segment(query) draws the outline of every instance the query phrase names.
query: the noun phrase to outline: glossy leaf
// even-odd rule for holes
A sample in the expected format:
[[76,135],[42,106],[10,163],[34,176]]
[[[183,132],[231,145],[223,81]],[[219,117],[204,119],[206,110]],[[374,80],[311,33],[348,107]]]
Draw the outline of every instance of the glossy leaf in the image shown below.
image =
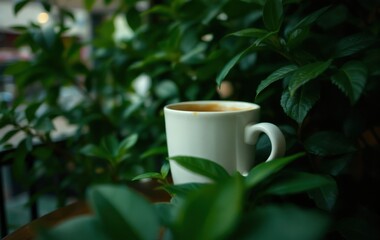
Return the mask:
[[278,172],[286,166],[295,160],[305,155],[303,154],[305,153],[298,153],[293,155],[285,157],[279,158],[266,162],[261,163],[253,168],[249,173],[245,180],[246,185],[249,189],[255,186],[270,177],[274,174]]
[[363,91],[367,81],[367,69],[365,65],[359,62],[355,61],[351,61],[343,65],[336,74],[331,77],[331,81],[346,95],[348,96],[352,104],[356,103],[360,97]]
[[196,190],[198,190],[206,184],[198,183],[187,183],[185,184],[167,185],[163,186],[163,189],[172,195],[179,196],[186,196],[192,192],[193,192]]
[[242,57],[250,51],[252,50],[259,49],[262,43],[263,42],[275,34],[277,33],[275,32],[268,32],[268,33],[260,38],[256,39],[252,45],[232,58],[223,68],[216,78],[216,82],[219,87],[220,85],[227,75],[232,68],[240,61]]
[[216,82],[218,86],[220,86],[222,82],[230,71],[239,60],[254,46],[250,46],[250,47],[241,52],[232,58],[223,68],[218,75],[216,79]]
[[333,55],[334,58],[338,58],[352,55],[368,47],[375,42],[375,38],[373,36],[365,34],[359,33],[360,34],[355,34],[344,38],[340,41],[337,44],[335,52]]
[[283,195],[299,193],[307,191],[325,186],[335,184],[335,182],[329,177],[321,175],[307,173],[305,172],[292,172],[294,173],[289,173],[285,175],[285,176],[275,183],[271,184],[265,192],[266,194]]
[[176,239],[187,239],[191,240],[195,239],[202,240],[219,239],[224,238],[230,234],[237,223],[241,211],[243,196],[243,185],[241,177],[237,175],[236,176],[220,184],[214,184],[206,186],[195,192],[189,194],[178,211],[178,215],[175,223],[173,227],[173,232]]
[[288,90],[284,90],[281,97],[281,105],[285,113],[294,120],[298,123],[301,124],[308,113],[314,105],[319,99],[320,95],[319,91],[319,87],[313,84],[305,85],[292,96]]
[[314,189],[308,192],[310,198],[312,198],[318,207],[324,210],[331,211],[334,207],[336,203],[338,196],[338,188],[336,183],[332,177],[325,176],[329,178],[330,178],[331,184],[328,184],[319,188]]
[[315,240],[324,239],[324,236],[327,232],[330,225],[330,221],[328,217],[314,210],[307,210],[291,205],[266,205],[255,210],[247,219],[247,226],[249,223],[249,229],[240,239],[251,239],[274,240],[280,239],[283,240]]
[[294,72],[290,78],[289,83],[289,90],[291,95],[294,95],[295,93],[299,88],[320,75],[330,66],[331,62],[331,60],[327,60],[329,61],[321,62],[316,62],[305,65],[300,67]]
[[281,26],[283,18],[283,11],[282,0],[266,0],[264,5],[263,12],[263,19],[265,27],[270,31],[278,31]]
[[304,28],[309,26],[312,24],[330,8],[329,6],[322,8],[308,15],[302,19],[303,20],[298,21],[296,25],[291,28],[293,29],[289,32],[292,32],[298,29]]
[[332,156],[350,153],[356,151],[354,144],[346,137],[342,133],[338,132],[328,131],[322,131],[314,134],[307,138],[304,143],[306,150],[310,153],[320,156]]
[[173,156],[175,157],[171,157],[168,159],[174,161],[183,167],[193,172],[209,178],[212,180],[217,181],[223,180],[229,178],[230,176],[226,170],[223,167],[216,163],[207,159],[199,158],[195,157],[181,156]]
[[278,69],[268,76],[267,78],[260,82],[260,83],[256,91],[256,96],[257,96],[265,89],[271,84],[275,82],[284,78],[293,72],[297,69],[297,66],[295,65],[288,65]]
[[226,36],[231,36],[246,37],[261,38],[268,34],[269,32],[267,30],[256,28],[246,28],[248,29],[243,29],[239,31],[232,33]]
[[159,229],[159,222],[154,208],[144,197],[125,186],[120,186],[100,185],[90,189],[88,195],[91,206],[107,233],[109,235],[114,239],[155,239],[158,237]]
[[65,240],[70,239],[75,240],[92,239],[103,240],[107,240],[111,238],[106,234],[100,222],[96,217],[92,216],[80,216],[75,218],[68,220],[49,230],[43,230],[39,232],[37,240]]

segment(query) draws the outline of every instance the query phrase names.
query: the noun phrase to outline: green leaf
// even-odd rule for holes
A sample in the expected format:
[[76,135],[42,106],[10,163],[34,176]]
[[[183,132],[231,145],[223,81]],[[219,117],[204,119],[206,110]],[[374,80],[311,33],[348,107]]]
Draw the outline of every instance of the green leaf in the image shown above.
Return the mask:
[[101,186],[92,187],[87,194],[92,208],[104,227],[105,231],[114,239],[144,239],[148,240],[153,239],[157,239],[159,235],[159,222],[154,208],[144,197],[125,186],[121,186],[99,185]]
[[237,175],[220,184],[214,184],[208,185],[188,195],[184,202],[178,211],[178,216],[174,224],[173,229],[174,239],[192,240],[195,239],[199,240],[222,239],[229,235],[237,224],[242,209],[243,191],[243,185],[241,176]]
[[157,14],[165,16],[168,16],[172,18],[175,14],[171,8],[162,4],[157,4],[150,8],[146,11],[143,12],[143,15],[152,14],[154,13]]
[[136,31],[141,25],[141,23],[140,12],[138,11],[134,8],[130,8],[126,14],[125,15],[127,21],[129,26],[130,26],[132,30]]
[[161,223],[163,223],[164,226],[168,226],[169,227],[173,224],[175,215],[175,210],[176,210],[174,205],[170,203],[158,202],[160,203],[155,203],[154,206]]
[[166,178],[170,170],[170,165],[168,161],[165,161],[162,166],[160,170],[160,172],[163,178]]
[[274,34],[276,34],[273,32],[269,32],[269,33],[262,37],[258,39],[249,47],[235,56],[226,64],[218,75],[216,79],[216,82],[218,86],[220,86],[222,82],[230,71],[241,58],[247,53],[252,50],[261,48],[260,47],[260,44],[265,40]]
[[342,133],[329,131],[322,131],[316,133],[312,135],[306,139],[304,145],[306,150],[310,153],[320,156],[333,156],[350,153],[357,151],[354,145],[346,136],[345,137]]
[[30,122],[35,118],[35,114],[39,107],[41,106],[42,102],[33,102],[35,103],[31,103],[26,107],[25,111],[25,115],[26,119]]
[[334,179],[331,177],[325,176],[329,178],[330,178],[331,184],[326,185],[312,190],[308,193],[310,198],[312,198],[318,207],[324,210],[331,211],[334,207],[338,197],[338,188],[336,183]]
[[289,90],[291,95],[293,96],[298,89],[299,88],[311,80],[315,79],[317,77],[325,71],[330,66],[331,62],[331,60],[327,60],[329,61],[321,62],[316,62],[305,65],[300,67],[294,72],[290,78],[289,83]]
[[271,84],[275,82],[284,78],[293,72],[297,69],[297,66],[295,65],[288,65],[278,69],[268,76],[267,78],[260,82],[260,83],[256,91],[256,97],[266,88]]
[[229,72],[238,61],[250,50],[252,46],[249,47],[235,56],[226,64],[218,75],[216,79],[216,82],[218,86],[220,86],[222,82],[225,78]]
[[33,125],[33,129],[34,128],[39,131],[45,132],[49,132],[56,129],[52,121],[49,117],[40,117],[39,119],[38,117]]
[[50,12],[51,8],[51,5],[48,0],[44,0],[40,2],[42,6],[46,12]]
[[299,193],[307,191],[325,186],[335,184],[331,177],[320,175],[302,172],[294,172],[292,173],[285,174],[285,176],[269,186],[269,188],[265,190],[265,194],[283,195]]
[[198,190],[206,184],[200,183],[187,183],[185,184],[167,185],[163,186],[163,189],[169,193],[169,194],[179,196],[185,196],[185,197],[192,192]]
[[1,136],[0,140],[0,144],[4,144],[10,139],[17,134],[20,130],[18,129],[13,129],[8,131],[2,136]]
[[227,2],[228,4],[228,0],[220,0],[222,1],[217,1],[212,3],[206,11],[205,10],[206,14],[202,17],[202,24],[204,25],[208,25],[212,19],[213,20],[222,10],[223,7]]
[[350,100],[352,104],[356,103],[360,97],[366,84],[367,80],[367,69],[365,65],[359,62],[355,61],[351,61],[343,65],[338,72],[331,77],[331,81],[345,94],[347,95]]
[[118,142],[115,136],[113,135],[107,135],[101,139],[100,147],[103,148],[103,151],[109,153],[107,154],[111,157],[115,157],[117,156],[117,152],[119,147]]
[[87,144],[89,145],[85,145],[80,151],[80,153],[86,156],[107,159],[110,157],[108,153],[101,148],[97,146],[92,144]]
[[334,58],[338,58],[352,55],[368,47],[375,42],[375,38],[372,36],[366,34],[360,33],[359,34],[355,34],[344,38],[338,42],[333,55]]
[[193,48],[181,56],[180,60],[179,61],[184,64],[194,64],[198,63],[204,59],[204,54],[208,47],[206,43],[201,42],[193,47]]
[[292,31],[288,38],[286,43],[286,47],[290,49],[296,48],[301,45],[301,44],[306,38],[310,36],[310,32],[309,29],[297,29],[294,31]]
[[14,6],[13,13],[14,11],[14,15],[17,15],[26,5],[27,4],[31,1],[29,0],[19,0]]
[[148,172],[144,173],[134,177],[132,180],[133,181],[144,179],[162,179],[162,175],[160,173],[154,172]]
[[117,151],[118,155],[122,154],[126,154],[124,153],[133,146],[135,145],[138,139],[138,135],[136,134],[132,134],[124,139],[118,146],[118,147]]
[[319,87],[314,84],[308,84],[301,87],[301,90],[297,91],[292,97],[291,93],[285,89],[281,97],[281,105],[285,113],[294,120],[298,123],[301,124],[308,113],[314,105],[319,99],[320,96]]
[[296,25],[291,28],[293,29],[289,32],[291,33],[297,30],[298,29],[304,28],[309,26],[312,24],[322,15],[331,7],[329,6],[322,8],[310,14],[302,19],[303,20],[298,21]]
[[263,9],[263,19],[265,27],[270,31],[278,31],[280,28],[282,23],[283,17],[283,9],[282,0],[266,0]]
[[229,34],[226,36],[230,36],[247,37],[261,38],[263,37],[269,33],[268,31],[264,29],[252,28],[246,28],[248,29],[243,29],[239,31]]
[[320,172],[328,174],[332,176],[338,176],[342,174],[342,173],[354,157],[355,152],[354,154],[349,154],[339,155],[332,157],[329,158],[323,161],[322,160],[319,167],[320,171]]
[[105,240],[110,239],[108,235],[105,232],[103,228],[98,219],[93,216],[80,216],[69,220],[65,221],[57,226],[49,230],[43,230],[38,233],[38,240],[66,240],[68,239],[73,240],[94,239],[101,240]]
[[167,146],[160,146],[158,147],[150,148],[150,149],[143,153],[140,157],[143,159],[148,158],[153,156],[162,155],[166,155],[167,157],[167,151],[168,153]]
[[268,178],[282,169],[287,165],[294,161],[295,160],[305,155],[305,153],[298,153],[293,155],[285,157],[279,158],[266,162],[261,163],[256,166],[252,169],[251,170],[246,178],[245,182],[247,187],[251,188],[255,186]]
[[184,167],[193,172],[207,177],[211,179],[211,180],[218,181],[224,180],[230,177],[228,173],[223,167],[216,163],[207,159],[193,157],[183,156],[177,156],[173,157],[170,157],[169,160],[173,160],[174,161],[183,167]]
[[[249,215],[245,221],[247,226],[248,231],[242,236],[237,239],[279,240],[315,240],[324,239],[326,233],[330,224],[330,221],[326,215],[322,215],[321,213],[314,210],[306,210],[290,205],[267,205],[255,209],[254,213]],[[243,231],[239,231],[241,234]]]

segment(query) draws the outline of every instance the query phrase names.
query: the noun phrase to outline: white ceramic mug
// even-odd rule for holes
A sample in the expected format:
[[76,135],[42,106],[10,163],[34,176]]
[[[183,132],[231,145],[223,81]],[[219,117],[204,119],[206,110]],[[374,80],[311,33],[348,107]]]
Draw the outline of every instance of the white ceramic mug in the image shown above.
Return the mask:
[[[178,156],[190,156],[204,158],[216,162],[223,167],[230,173],[238,172],[245,174],[250,170],[254,162],[255,150],[255,145],[260,133],[264,133],[268,135],[272,147],[270,155],[267,160],[268,161],[285,154],[285,139],[282,133],[278,127],[271,123],[259,122],[260,110],[260,106],[256,104],[246,102],[230,101],[216,101],[202,101],[184,102],[167,105],[164,109],[166,133],[169,157]],[[182,167],[172,160],[170,162],[171,172],[174,184],[180,184],[192,182],[209,182],[210,180],[205,177],[194,173]]]

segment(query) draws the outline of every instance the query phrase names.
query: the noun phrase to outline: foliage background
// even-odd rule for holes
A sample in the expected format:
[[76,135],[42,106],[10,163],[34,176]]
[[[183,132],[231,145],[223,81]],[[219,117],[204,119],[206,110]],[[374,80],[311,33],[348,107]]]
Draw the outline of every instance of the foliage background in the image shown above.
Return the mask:
[[[21,34],[17,42],[18,46],[27,45],[33,50],[33,60],[16,62],[6,71],[15,78],[18,91],[17,98],[11,107],[2,105],[0,127],[10,124],[16,129],[2,138],[3,143],[20,130],[27,136],[20,144],[17,152],[11,152],[7,158],[14,159],[14,171],[17,176],[29,175],[29,179],[23,181],[25,185],[44,182],[41,192],[55,192],[63,203],[68,195],[81,195],[89,185],[96,183],[126,182],[138,174],[157,169],[166,155],[162,107],[169,102],[220,98],[216,90],[217,85],[229,82],[233,87],[233,94],[226,99],[256,102],[262,106],[262,120],[273,122],[281,126],[286,135],[288,145],[287,154],[305,150],[308,155],[291,167],[304,171],[331,176],[337,181],[337,188],[321,189],[310,194],[318,207],[335,215],[341,234],[349,239],[356,234],[349,232],[354,224],[367,239],[375,239],[375,226],[379,220],[376,192],[379,181],[379,119],[378,115],[379,67],[379,3],[375,1],[304,1],[296,0],[272,1],[268,0],[222,1],[150,1],[144,10],[138,7],[141,1],[124,0],[116,3],[114,9],[103,16],[96,28],[93,40],[86,43],[77,38],[65,38],[67,20],[73,18],[71,10],[59,5],[55,26],[44,28],[34,24],[14,27]],[[79,127],[76,134],[58,145],[51,139],[52,119],[57,116],[63,116]],[[133,37],[116,43],[112,37],[115,15],[124,15],[134,33]],[[67,109],[59,100],[59,93],[67,86],[77,89],[83,101]],[[137,92],[133,83],[142,73],[150,79],[149,90],[143,95]],[[266,138],[262,137],[257,146],[259,163],[264,158],[270,146]],[[80,58],[80,48],[90,46],[92,50],[89,63]],[[23,159],[32,154],[37,160],[33,168],[28,169]],[[15,14],[31,1],[24,0],[15,3]],[[41,94],[24,95],[31,86],[37,86]],[[47,11],[54,9],[51,1],[40,1]],[[38,146],[31,145],[33,137],[45,143]],[[90,10],[95,2],[87,0],[83,4]],[[296,203],[308,205],[308,201],[302,198]],[[55,179],[57,184],[46,184],[47,179]],[[104,0],[106,5],[115,3]]]

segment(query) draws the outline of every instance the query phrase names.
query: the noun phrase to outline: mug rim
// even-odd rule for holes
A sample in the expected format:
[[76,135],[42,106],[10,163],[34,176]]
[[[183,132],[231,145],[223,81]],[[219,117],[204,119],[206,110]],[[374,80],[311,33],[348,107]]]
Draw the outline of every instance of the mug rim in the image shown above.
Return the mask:
[[[193,114],[193,113],[202,114],[233,114],[245,112],[254,111],[260,110],[260,105],[254,103],[241,101],[221,100],[197,100],[193,101],[184,101],[175,103],[167,104],[164,108],[165,111],[175,112],[180,113],[184,113],[184,114],[188,113]],[[232,105],[237,105],[242,106],[243,109],[236,110],[214,111],[198,111],[190,110],[174,109],[170,107],[181,105],[202,104],[200,105],[209,104],[211,103],[223,104]],[[246,106],[246,108],[243,108],[242,104]]]

